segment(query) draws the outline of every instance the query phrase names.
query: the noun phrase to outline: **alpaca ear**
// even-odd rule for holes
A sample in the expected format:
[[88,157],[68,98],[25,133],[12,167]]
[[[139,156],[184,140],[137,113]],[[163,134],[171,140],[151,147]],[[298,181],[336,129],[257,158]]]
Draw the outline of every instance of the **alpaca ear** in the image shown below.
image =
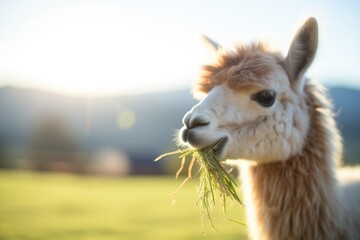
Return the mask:
[[217,54],[220,49],[222,49],[221,45],[220,45],[208,37],[204,35],[201,35],[202,42],[203,42],[205,46],[209,49],[212,54]]
[[286,58],[284,61],[284,66],[286,71],[293,86],[295,86],[298,90],[302,90],[305,81],[302,77],[312,62],[315,56],[317,48],[318,42],[318,26],[317,22],[315,18],[309,18],[296,33],[289,50]]

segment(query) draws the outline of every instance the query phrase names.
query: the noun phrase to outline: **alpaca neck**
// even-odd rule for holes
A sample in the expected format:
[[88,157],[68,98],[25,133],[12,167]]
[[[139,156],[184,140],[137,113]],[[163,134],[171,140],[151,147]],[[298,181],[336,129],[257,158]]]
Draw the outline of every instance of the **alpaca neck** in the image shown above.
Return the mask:
[[327,150],[329,141],[328,130],[324,126],[324,117],[328,117],[327,121],[334,121],[329,114],[319,111],[316,99],[311,99],[313,106],[309,106],[311,114],[311,124],[302,153],[281,162],[253,165],[248,165],[241,170],[245,201],[248,217],[248,225],[252,239],[343,239],[340,231],[334,235],[334,229],[338,229],[340,218],[336,182],[333,171],[333,157]]

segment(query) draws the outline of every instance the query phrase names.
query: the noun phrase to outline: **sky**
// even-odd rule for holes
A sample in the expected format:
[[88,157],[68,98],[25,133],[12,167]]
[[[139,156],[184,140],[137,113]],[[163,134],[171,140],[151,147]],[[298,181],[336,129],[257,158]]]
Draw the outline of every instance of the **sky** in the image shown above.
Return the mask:
[[316,17],[319,24],[319,48],[315,60],[306,75],[330,86],[343,86],[360,88],[360,1],[309,0],[297,1],[232,1],[228,0],[218,1],[185,0],[179,1],[138,0],[128,1],[86,1],[72,0],[52,1],[0,0],[0,86],[10,86],[39,89],[61,93],[87,95],[130,94],[172,90],[188,88],[196,81],[201,64],[209,62],[209,54],[200,39],[201,34],[205,34],[226,47],[232,48],[236,43],[248,43],[255,40],[265,39],[285,54],[295,31],[310,16]]

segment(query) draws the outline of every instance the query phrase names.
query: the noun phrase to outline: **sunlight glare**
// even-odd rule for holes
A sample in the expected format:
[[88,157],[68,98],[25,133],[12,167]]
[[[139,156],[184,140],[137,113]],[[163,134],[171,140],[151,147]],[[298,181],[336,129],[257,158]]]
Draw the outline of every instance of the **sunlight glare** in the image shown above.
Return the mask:
[[[0,49],[6,56],[1,64],[6,68],[0,71],[0,75],[22,81],[22,85],[26,85],[26,81],[32,80],[31,85],[38,85],[39,88],[75,94],[109,94],[139,92],[170,87],[187,86],[191,81],[181,83],[181,78],[187,78],[177,68],[187,66],[191,69],[195,69],[198,65],[196,62],[199,54],[196,50],[192,51],[186,41],[182,39],[180,30],[167,25],[149,21],[138,16],[131,16],[107,9],[103,11],[88,9],[80,12],[73,8],[69,13],[60,10],[42,15],[23,26],[13,38],[8,38],[4,48]],[[179,85],[167,79],[175,77],[179,79]],[[190,60],[186,54],[191,51],[193,55]],[[16,36],[25,34],[26,38]],[[66,17],[62,16],[66,13]]]

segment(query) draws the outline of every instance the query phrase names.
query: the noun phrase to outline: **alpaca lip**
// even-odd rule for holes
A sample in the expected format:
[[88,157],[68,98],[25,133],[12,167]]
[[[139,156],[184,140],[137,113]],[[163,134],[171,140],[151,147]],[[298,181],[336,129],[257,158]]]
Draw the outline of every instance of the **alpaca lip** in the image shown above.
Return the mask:
[[216,156],[220,157],[226,144],[228,140],[228,138],[226,137],[224,137],[220,139],[214,146],[214,148]]

